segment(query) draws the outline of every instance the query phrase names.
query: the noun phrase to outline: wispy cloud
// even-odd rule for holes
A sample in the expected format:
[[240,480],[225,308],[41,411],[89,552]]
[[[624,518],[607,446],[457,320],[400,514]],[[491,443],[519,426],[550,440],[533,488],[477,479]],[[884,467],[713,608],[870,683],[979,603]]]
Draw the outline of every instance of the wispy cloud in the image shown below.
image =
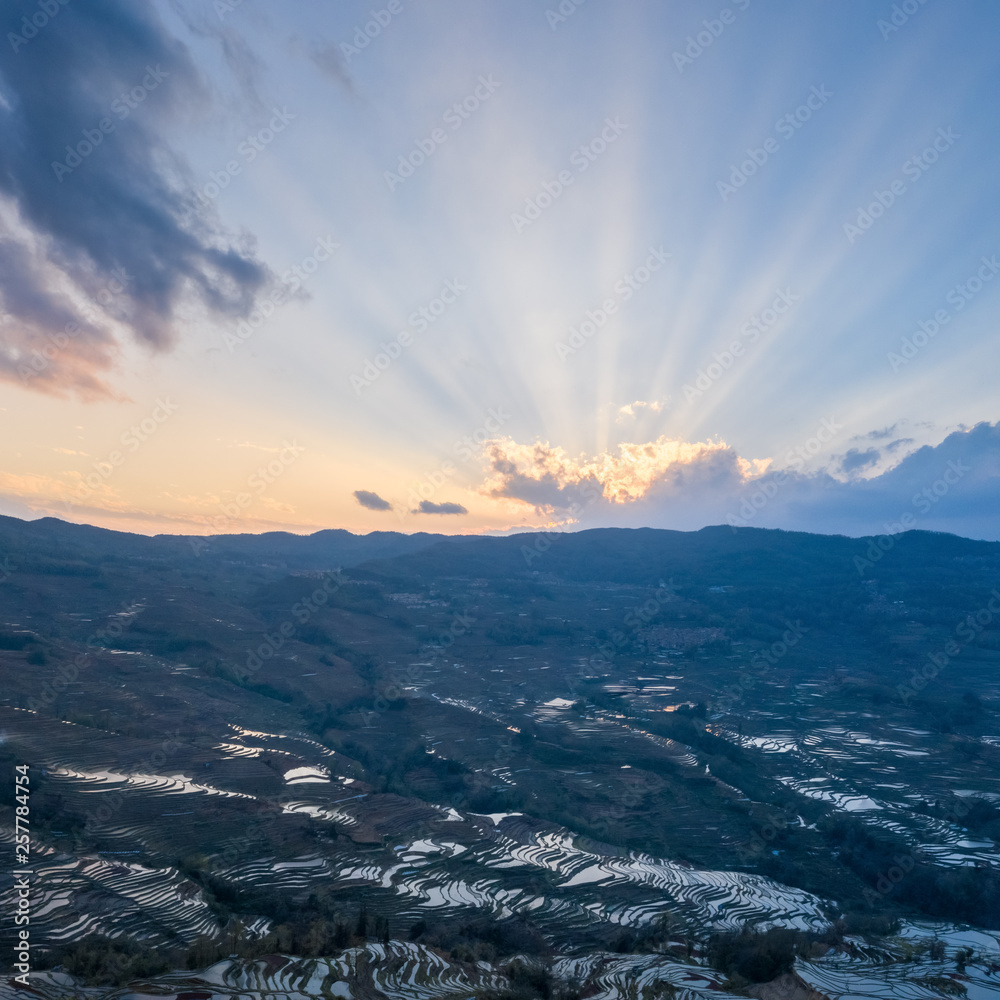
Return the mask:
[[305,51],[307,56],[320,72],[352,94],[355,92],[354,84],[346,63],[337,45],[333,43],[316,43],[312,45],[296,40],[296,48]]
[[641,400],[637,400],[619,408],[616,418],[617,422],[622,423],[629,419],[639,416],[644,410],[653,413],[659,413],[664,409],[665,403],[658,401],[649,402]]

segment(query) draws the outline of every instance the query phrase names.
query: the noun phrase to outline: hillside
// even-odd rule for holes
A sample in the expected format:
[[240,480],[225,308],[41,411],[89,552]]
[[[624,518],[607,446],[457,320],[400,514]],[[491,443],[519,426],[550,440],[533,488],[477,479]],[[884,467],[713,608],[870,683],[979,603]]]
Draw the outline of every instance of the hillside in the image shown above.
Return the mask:
[[[1000,545],[920,532],[876,540],[721,527],[694,532],[607,530],[497,538],[350,534],[219,536],[197,546],[178,536],[136,536],[58,522],[4,519],[0,535],[7,573],[0,587],[1,753],[6,766],[30,765],[33,851],[39,873],[41,955],[82,971],[81,936],[118,937],[168,949],[199,968],[229,954],[355,955],[355,961],[381,961],[365,941],[408,942],[424,975],[433,954],[457,966],[481,959],[509,978],[514,953],[546,965],[624,954],[649,976],[674,982],[671,962],[708,977],[754,966],[719,935],[783,927],[791,938],[751,940],[759,975],[837,976],[836,961],[898,961],[902,939],[957,941],[955,925],[1000,929],[1000,716]],[[3,794],[4,821],[13,833],[13,788]],[[867,938],[868,958],[850,952]]]

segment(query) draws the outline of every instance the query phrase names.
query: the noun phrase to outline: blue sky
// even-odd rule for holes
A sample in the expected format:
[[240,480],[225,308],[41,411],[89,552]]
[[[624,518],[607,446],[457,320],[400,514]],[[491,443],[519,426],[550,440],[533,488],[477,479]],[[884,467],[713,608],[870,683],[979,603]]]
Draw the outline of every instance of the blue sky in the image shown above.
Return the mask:
[[0,405],[0,511],[30,518],[47,514],[137,531],[380,530],[492,531],[613,524],[691,528],[727,522],[857,534],[879,532],[911,513],[918,527],[997,539],[998,193],[996,6],[985,2],[695,3],[410,2],[267,5],[259,0],[138,4],[100,0],[85,5],[8,4],[0,47]]

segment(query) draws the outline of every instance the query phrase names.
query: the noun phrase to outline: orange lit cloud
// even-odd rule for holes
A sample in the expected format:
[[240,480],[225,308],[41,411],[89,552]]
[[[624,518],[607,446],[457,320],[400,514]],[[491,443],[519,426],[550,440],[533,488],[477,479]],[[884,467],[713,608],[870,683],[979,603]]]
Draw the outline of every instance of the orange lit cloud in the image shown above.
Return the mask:
[[685,473],[697,470],[699,480],[707,474],[721,475],[735,482],[743,482],[765,473],[771,459],[748,460],[739,456],[723,441],[687,442],[662,436],[654,441],[642,443],[621,443],[615,450],[573,459],[563,448],[542,441],[529,445],[519,444],[511,439],[497,439],[486,443],[485,450],[493,474],[483,485],[482,492],[491,497],[517,500],[547,511],[570,508],[598,498],[612,504],[628,504],[642,499],[655,488],[682,480]]

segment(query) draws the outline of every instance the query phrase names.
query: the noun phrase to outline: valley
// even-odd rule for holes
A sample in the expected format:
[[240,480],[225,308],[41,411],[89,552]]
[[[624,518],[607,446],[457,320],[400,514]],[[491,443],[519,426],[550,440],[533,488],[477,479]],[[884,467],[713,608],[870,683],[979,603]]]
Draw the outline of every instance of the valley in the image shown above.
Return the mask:
[[[873,567],[856,568],[870,540],[715,527],[696,532],[601,530],[560,537],[460,538],[397,535],[237,536],[188,541],[1,518],[0,547],[12,570],[0,589],[0,774],[28,763],[31,777],[33,984],[42,996],[138,995],[413,996],[736,996],[787,976],[825,996],[991,996],[1000,993],[1000,630],[988,604],[1000,581],[1000,545],[910,531]],[[3,840],[13,858],[13,778],[2,798]]]

